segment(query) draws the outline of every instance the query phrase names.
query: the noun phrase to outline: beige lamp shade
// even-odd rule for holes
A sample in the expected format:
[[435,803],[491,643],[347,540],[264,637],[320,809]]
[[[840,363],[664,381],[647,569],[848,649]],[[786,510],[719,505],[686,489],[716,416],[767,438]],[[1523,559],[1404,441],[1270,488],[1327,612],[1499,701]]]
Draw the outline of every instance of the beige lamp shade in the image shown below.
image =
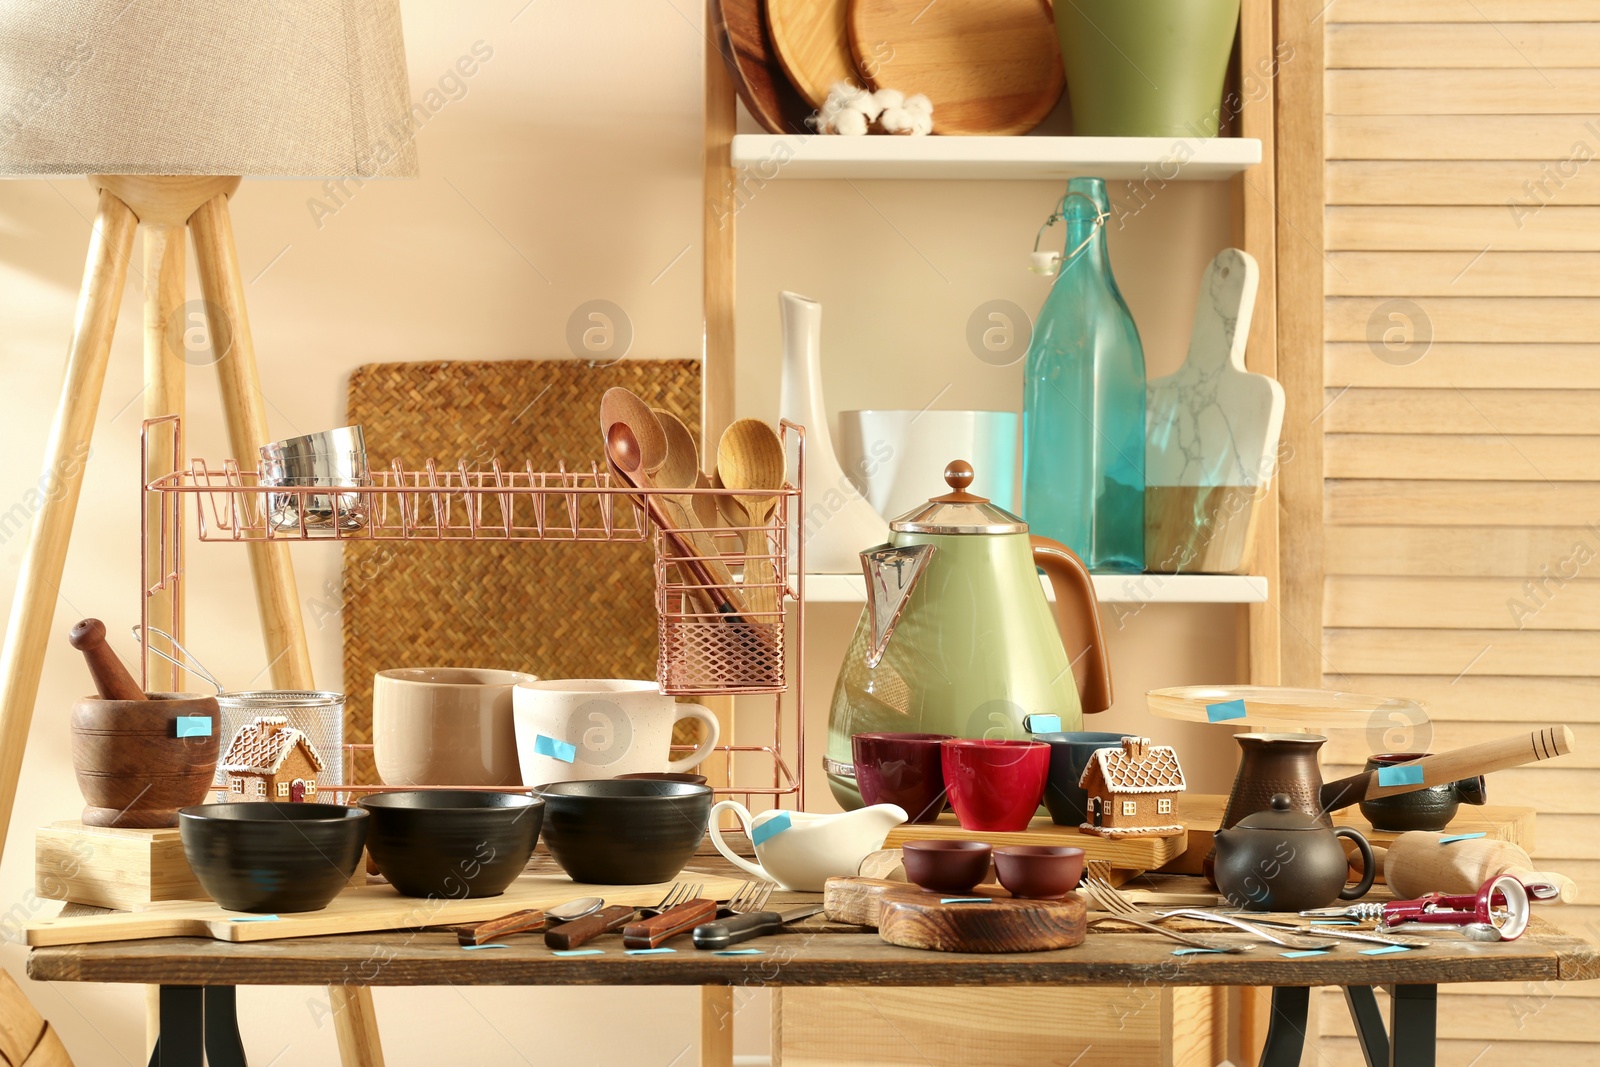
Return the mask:
[[144,174],[370,178],[416,176],[417,164],[398,0],[0,0],[0,175]]

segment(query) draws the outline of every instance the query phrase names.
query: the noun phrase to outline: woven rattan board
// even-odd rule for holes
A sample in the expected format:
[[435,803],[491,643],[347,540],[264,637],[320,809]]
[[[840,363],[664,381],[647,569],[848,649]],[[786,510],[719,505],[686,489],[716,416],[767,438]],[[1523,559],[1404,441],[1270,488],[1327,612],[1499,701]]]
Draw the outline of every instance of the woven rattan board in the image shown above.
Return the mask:
[[[410,543],[345,544],[342,608],[346,736],[351,743],[370,742],[372,678],[377,670],[411,666],[464,666],[521,670],[547,677],[655,678],[657,646],[652,547],[647,543]],[[697,360],[625,361],[604,368],[573,360],[387,363],[362,365],[350,375],[348,422],[363,425],[371,467],[378,469],[396,458],[416,469],[430,457],[451,468],[466,456],[469,468],[487,467],[494,457],[516,469],[531,461],[535,470],[586,469],[602,455],[597,407],[604,389],[622,385],[695,427],[699,424],[700,378]],[[367,752],[357,761],[356,782],[375,782]]]

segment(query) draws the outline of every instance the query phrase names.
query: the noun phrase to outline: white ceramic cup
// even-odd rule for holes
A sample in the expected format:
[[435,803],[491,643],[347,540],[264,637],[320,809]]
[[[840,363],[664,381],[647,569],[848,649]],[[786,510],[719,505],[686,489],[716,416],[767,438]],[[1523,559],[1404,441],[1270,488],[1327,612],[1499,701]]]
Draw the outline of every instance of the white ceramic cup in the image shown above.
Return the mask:
[[972,464],[976,473],[972,491],[1015,513],[1017,509],[1019,415],[1006,411],[867,410],[840,412],[838,458],[845,471],[880,515],[891,520],[926,503],[932,497],[949,491],[942,474],[950,461],[962,458]]
[[[513,696],[516,743],[524,784],[532,786],[565,781],[613,778],[621,774],[688,771],[709,756],[721,736],[716,716],[702,705],[678,703],[672,696],[661,693],[655,682],[641,680],[571,679],[519,683]],[[706,736],[693,753],[671,760],[672,729],[677,722],[690,717],[706,724]]]
[[390,669],[374,676],[372,715],[373,756],[377,771],[384,785],[480,786],[489,787],[515,786],[521,782],[512,712],[512,687],[518,683],[536,681],[534,675],[514,671],[470,668],[431,667]]

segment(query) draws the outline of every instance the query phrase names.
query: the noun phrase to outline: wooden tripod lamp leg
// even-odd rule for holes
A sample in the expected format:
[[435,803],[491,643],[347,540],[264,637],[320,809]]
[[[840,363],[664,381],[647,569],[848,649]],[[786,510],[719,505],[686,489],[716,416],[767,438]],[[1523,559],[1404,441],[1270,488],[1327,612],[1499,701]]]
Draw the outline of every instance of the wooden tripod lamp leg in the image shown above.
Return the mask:
[[[250,465],[269,436],[226,196],[219,195],[206,202],[189,218],[200,280],[208,312],[218,314],[221,320],[209,323],[214,346],[227,337],[231,347],[217,362],[232,452],[242,464]],[[249,546],[250,561],[266,651],[271,659],[272,686],[285,689],[313,689],[312,673],[301,610],[287,544],[257,541]],[[343,1067],[382,1067],[383,1060],[371,990],[365,987],[328,987]]]
[[[190,324],[180,321],[185,301],[185,227],[166,223],[144,226],[144,418],[185,414],[185,369],[183,339]],[[181,585],[150,599],[149,626],[168,634],[183,643]],[[175,471],[184,458],[173,454],[170,438],[162,435],[150,442],[149,466],[143,474],[147,482]],[[152,647],[144,674],[151,690],[186,690],[186,678],[157,656]],[[146,494],[144,520],[148,545],[159,543],[161,513],[165,502]],[[157,582],[166,561],[157,554],[146,563],[152,569],[142,577],[147,589]]]
[[52,622],[116,320],[138,221],[132,211],[112,194],[100,192],[61,397],[49,436],[37,507],[0,656],[0,852],[11,820],[19,775]]
[[[270,440],[226,197],[218,195],[205,203],[189,218],[200,281],[208,312],[220,317],[209,324],[213,343],[230,345],[217,364],[232,453],[247,469],[254,466],[260,446]],[[248,551],[273,688],[312,689],[312,670],[288,547],[284,542],[251,542]]]

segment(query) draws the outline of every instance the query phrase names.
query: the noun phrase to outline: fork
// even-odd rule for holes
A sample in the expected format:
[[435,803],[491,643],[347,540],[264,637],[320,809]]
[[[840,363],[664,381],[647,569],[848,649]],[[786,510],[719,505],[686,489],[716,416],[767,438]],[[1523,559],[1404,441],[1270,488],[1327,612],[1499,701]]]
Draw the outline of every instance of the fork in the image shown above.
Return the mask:
[[1322,940],[1286,933],[1274,933],[1238,918],[1197,909],[1180,909],[1157,913],[1141,908],[1111,885],[1104,869],[1091,869],[1088,877],[1091,893],[1106,911],[1113,913],[1119,919],[1133,917],[1154,923],[1167,918],[1185,918],[1232,926],[1266,941],[1287,948],[1306,951],[1331,949],[1338,943],[1331,940]]
[[1251,945],[1218,941],[1213,939],[1193,936],[1168,929],[1140,917],[1143,913],[1132,904],[1121,897],[1103,876],[1091,870],[1085,877],[1084,887],[1090,896],[1102,910],[1108,913],[1107,917],[1150,931],[1191,947],[1224,953],[1240,953],[1251,950]]
[[624,905],[609,906],[594,914],[547,930],[545,934],[545,942],[548,947],[559,950],[571,950],[596,937],[632,922],[638,915],[659,916],[697,897],[703,885],[680,882],[673,884],[659,903],[651,907]]

